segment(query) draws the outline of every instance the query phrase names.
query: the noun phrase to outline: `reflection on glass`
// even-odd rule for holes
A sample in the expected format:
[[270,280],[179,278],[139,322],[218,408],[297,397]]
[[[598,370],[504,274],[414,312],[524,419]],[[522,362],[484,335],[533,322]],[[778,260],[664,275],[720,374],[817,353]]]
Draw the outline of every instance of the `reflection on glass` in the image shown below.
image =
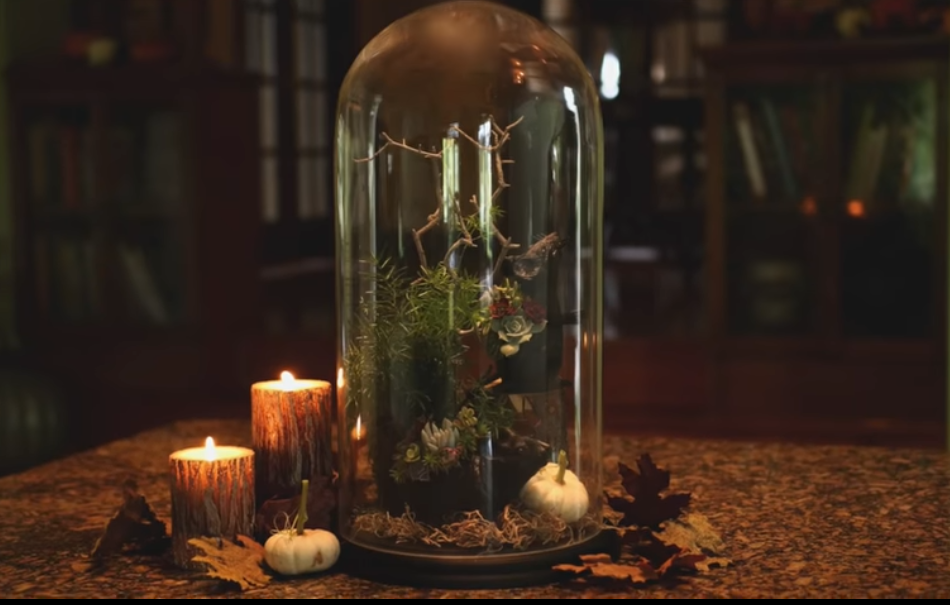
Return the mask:
[[843,167],[846,171],[843,183],[840,258],[841,323],[846,334],[855,337],[899,338],[924,337],[932,332],[934,312],[934,263],[936,228],[935,216],[937,161],[937,99],[935,83],[932,79],[855,82],[846,86],[843,97]]

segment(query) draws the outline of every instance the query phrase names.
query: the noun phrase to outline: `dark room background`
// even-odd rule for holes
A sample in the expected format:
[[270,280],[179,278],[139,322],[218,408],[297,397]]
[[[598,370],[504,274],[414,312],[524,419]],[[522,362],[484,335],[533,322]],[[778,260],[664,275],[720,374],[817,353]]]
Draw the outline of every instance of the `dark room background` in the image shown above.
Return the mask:
[[[604,412],[610,428],[704,436],[942,446],[946,436],[947,151],[950,8],[947,2],[659,0],[508,0],[508,4],[547,22],[576,47],[600,90],[606,135]],[[338,89],[358,50],[388,23],[434,0],[4,0],[0,2],[0,375],[0,473],[180,418],[247,415],[249,385],[289,369],[299,376],[330,380],[336,373],[333,237],[333,122]]]

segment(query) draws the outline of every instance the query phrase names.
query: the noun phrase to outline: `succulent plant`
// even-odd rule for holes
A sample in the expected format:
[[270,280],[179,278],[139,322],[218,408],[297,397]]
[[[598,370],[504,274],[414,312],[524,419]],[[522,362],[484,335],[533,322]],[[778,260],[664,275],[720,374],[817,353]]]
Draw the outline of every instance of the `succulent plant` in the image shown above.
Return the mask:
[[404,458],[406,463],[412,463],[417,462],[421,459],[420,452],[420,447],[416,444],[412,444],[406,450]]
[[475,410],[470,407],[463,407],[458,416],[458,421],[461,426],[467,428],[475,427],[478,423],[478,421]]
[[428,451],[435,453],[447,448],[455,448],[457,444],[459,435],[458,430],[449,419],[444,419],[440,428],[430,421],[423,429],[421,435],[422,441]]

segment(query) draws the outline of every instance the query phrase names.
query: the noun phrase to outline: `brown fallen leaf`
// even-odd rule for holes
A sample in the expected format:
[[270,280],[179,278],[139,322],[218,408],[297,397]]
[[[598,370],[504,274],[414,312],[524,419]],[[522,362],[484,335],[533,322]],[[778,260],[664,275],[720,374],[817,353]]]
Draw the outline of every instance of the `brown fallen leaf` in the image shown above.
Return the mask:
[[125,482],[122,489],[123,502],[114,515],[108,522],[103,533],[96,542],[90,556],[95,561],[117,554],[129,547],[139,550],[160,551],[168,546],[168,537],[165,523],[159,520],[144,497],[139,493],[135,482],[130,480]]
[[580,556],[582,565],[556,565],[553,570],[574,574],[578,576],[623,582],[633,584],[644,584],[656,580],[660,577],[648,562],[641,560],[621,560],[616,562],[607,554]]
[[618,471],[621,477],[622,486],[627,493],[627,497],[607,494],[610,507],[615,511],[624,515],[620,523],[621,526],[649,527],[656,529],[664,522],[677,519],[690,504],[691,495],[687,493],[671,494],[663,494],[670,486],[670,472],[657,467],[648,454],[644,454],[637,461],[638,470],[634,470],[622,463],[618,463]]
[[[308,495],[307,516],[306,529],[333,530],[332,515],[337,503],[335,477],[317,477],[311,480]],[[255,531],[258,538],[265,541],[274,531],[286,529],[285,525],[292,524],[299,508],[300,494],[292,498],[267,500],[260,506],[255,519]]]
[[193,557],[192,561],[207,564],[208,568],[205,573],[210,577],[235,584],[243,591],[265,587],[270,581],[270,576],[266,574],[262,564],[264,560],[264,548],[250,537],[238,535],[236,543],[227,540],[214,538],[197,538],[189,540],[190,544],[206,554]]
[[696,513],[684,514],[691,501],[690,493],[668,494],[671,473],[656,466],[648,454],[638,458],[636,471],[625,465],[616,456],[604,460],[608,473],[604,494],[610,505],[604,513],[604,529],[613,530],[617,538],[618,551],[613,556],[606,554],[581,557],[581,565],[559,565],[554,570],[573,574],[583,581],[609,581],[632,585],[648,584],[684,572],[708,571],[713,567],[723,567],[732,563],[720,555],[726,546],[705,516]]
[[696,513],[690,513],[679,519],[664,523],[660,532],[655,534],[657,538],[665,543],[677,546],[691,553],[698,554],[702,553],[712,555],[721,554],[724,550],[725,546],[720,536],[714,529],[707,518],[703,515]]
[[723,568],[732,565],[732,561],[730,559],[722,557],[708,557],[703,560],[696,563],[694,568],[698,571],[707,572],[714,568]]

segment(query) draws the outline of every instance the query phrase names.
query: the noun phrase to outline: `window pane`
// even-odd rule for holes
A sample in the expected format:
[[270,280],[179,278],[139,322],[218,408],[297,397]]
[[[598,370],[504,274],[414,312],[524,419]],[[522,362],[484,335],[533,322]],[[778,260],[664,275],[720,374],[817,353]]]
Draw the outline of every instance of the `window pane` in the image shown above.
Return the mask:
[[319,155],[316,160],[316,175],[315,179],[316,199],[316,216],[321,218],[332,216],[332,202],[331,163],[329,155]]
[[572,0],[544,0],[542,11],[544,20],[549,23],[554,23],[563,22],[570,18]]
[[324,24],[310,21],[297,21],[295,25],[295,50],[296,76],[299,81],[316,82],[322,82],[326,79],[327,63],[326,29]]
[[328,100],[328,94],[322,91],[316,93],[315,96],[316,143],[319,148],[328,147],[331,139],[330,134],[332,127],[328,114],[329,105]]
[[275,86],[266,86],[261,88],[260,93],[260,134],[262,147],[269,149],[274,149],[277,145],[277,124],[278,114],[276,98],[277,94]]
[[279,191],[278,168],[277,158],[273,157],[264,157],[262,164],[262,181],[263,219],[265,223],[275,223],[280,219],[279,202]]
[[313,28],[310,22],[298,20],[295,24],[294,30],[295,34],[295,68],[298,81],[307,81],[313,79],[314,65],[313,38]]
[[318,16],[324,13],[324,0],[295,0],[295,7],[298,13],[303,16]]
[[316,193],[314,185],[316,174],[315,158],[310,157],[302,157],[297,160],[298,183],[298,218],[305,220],[315,217],[316,204],[315,195]]
[[261,28],[262,26],[260,13],[254,9],[247,9],[245,20],[246,36],[245,44],[247,69],[253,73],[260,72],[261,66],[262,49],[261,42]]
[[276,15],[272,13],[265,13],[262,17],[262,58],[261,73],[270,76],[276,76],[278,72],[277,57],[277,22]]
[[324,82],[327,78],[327,55],[328,49],[326,33],[326,27],[324,23],[317,23],[313,25],[313,53],[314,69],[313,78],[319,82]]
[[304,89],[298,89],[296,106],[297,110],[297,119],[296,128],[298,149],[312,149],[315,145],[315,122],[316,118],[314,104],[314,93]]
[[552,29],[556,32],[562,37],[569,43],[573,46],[576,46],[576,28],[569,26],[555,25],[551,25]]
[[329,101],[328,94],[322,90],[317,92],[306,90],[299,90],[297,94],[297,141],[298,149],[307,150],[329,147],[331,140],[332,125],[329,121]]

